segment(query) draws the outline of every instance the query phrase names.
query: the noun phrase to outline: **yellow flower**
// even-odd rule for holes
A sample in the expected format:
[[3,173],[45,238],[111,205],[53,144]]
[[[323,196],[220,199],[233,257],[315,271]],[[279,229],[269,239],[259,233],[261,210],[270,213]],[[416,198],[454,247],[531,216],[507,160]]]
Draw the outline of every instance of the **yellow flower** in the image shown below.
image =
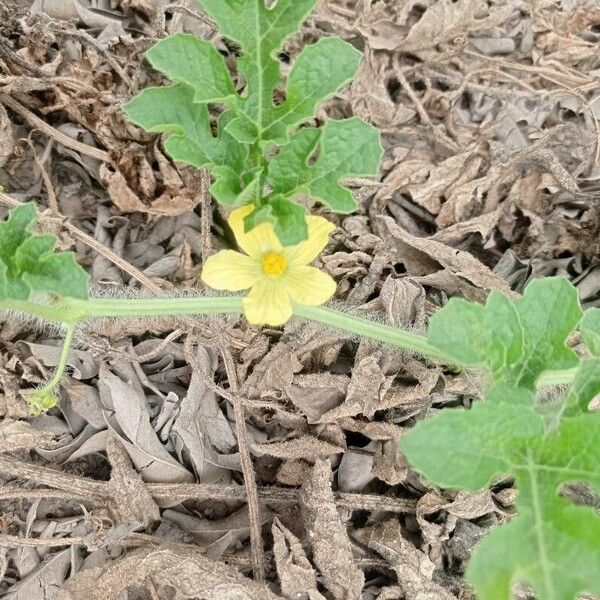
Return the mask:
[[316,268],[308,266],[325,247],[335,226],[324,218],[313,216],[307,216],[308,239],[294,246],[281,246],[271,223],[263,223],[246,234],[244,230],[244,218],[254,209],[250,204],[233,211],[228,220],[239,246],[245,254],[230,250],[221,251],[207,259],[203,267],[201,278],[204,283],[217,290],[239,291],[251,289],[243,301],[244,312],[250,324],[283,325],[292,315],[292,303],[313,306],[321,305],[332,297],[336,289],[336,284],[333,278]]

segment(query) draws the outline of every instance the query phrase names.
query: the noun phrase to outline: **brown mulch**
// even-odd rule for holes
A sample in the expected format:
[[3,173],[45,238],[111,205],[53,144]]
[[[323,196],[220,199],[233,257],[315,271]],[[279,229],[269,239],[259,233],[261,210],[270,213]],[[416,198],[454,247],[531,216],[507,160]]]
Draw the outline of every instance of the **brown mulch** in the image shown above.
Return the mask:
[[[416,421],[441,408],[471,403],[481,389],[476,376],[446,372],[439,365],[334,331],[293,321],[282,330],[250,327],[240,319],[166,319],[94,323],[80,331],[61,393],[61,406],[40,418],[29,418],[22,392],[45,381],[58,361],[60,334],[11,317],[0,324],[0,594],[15,600],[59,599],[366,600],[474,598],[462,576],[473,545],[494,525],[509,518],[516,492],[508,480],[478,493],[434,489],[409,468],[395,441]],[[319,265],[339,281],[337,300],[356,313],[422,332],[430,315],[452,295],[482,301],[491,289],[518,294],[532,277],[565,275],[578,287],[584,307],[600,306],[600,146],[600,11],[595,0],[547,1],[477,0],[324,0],[285,51],[293,59],[303,46],[331,33],[345,38],[365,53],[357,79],[320,110],[323,117],[359,116],[381,129],[386,152],[380,178],[351,182],[362,209],[350,217],[330,216],[339,226]],[[223,230],[225,213],[210,200],[208,174],[171,162],[158,139],[127,123],[119,107],[140,90],[163,81],[143,60],[144,51],[167,34],[185,30],[211,40],[232,60],[231,51],[193,0],[0,0],[0,213],[16,203],[33,199],[43,211],[40,227],[59,235],[61,247],[74,249],[101,294],[113,295],[197,288],[203,259],[228,243]]]

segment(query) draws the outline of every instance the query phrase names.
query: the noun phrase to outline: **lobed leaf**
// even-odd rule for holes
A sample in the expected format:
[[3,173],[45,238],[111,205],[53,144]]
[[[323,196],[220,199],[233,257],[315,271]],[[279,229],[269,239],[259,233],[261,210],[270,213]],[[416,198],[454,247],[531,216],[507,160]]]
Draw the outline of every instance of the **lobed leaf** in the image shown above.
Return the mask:
[[379,140],[379,133],[374,127],[356,118],[338,121],[330,121],[321,129],[301,129],[269,164],[267,180],[275,194],[291,197],[297,194],[307,194],[323,203],[335,212],[350,213],[356,209],[356,201],[348,189],[340,185],[343,178],[376,175],[383,152]]
[[170,77],[175,82],[187,84],[195,92],[191,100],[195,103],[212,103],[233,101],[237,96],[223,56],[216,49],[211,43],[190,34],[179,33],[161,40],[148,51],[146,55],[153,67]]
[[516,503],[518,514],[509,524],[495,529],[475,550],[466,575],[474,585],[479,597],[486,600],[509,600],[514,583],[530,584],[541,600],[572,600],[581,592],[600,593],[600,518],[591,508],[573,505],[559,495],[562,485],[582,481],[600,493],[600,414],[585,413],[563,419],[555,430],[545,430],[544,419],[534,408],[532,393],[525,390],[498,384],[492,388],[486,400],[475,405],[470,411],[444,410],[432,418],[416,425],[401,441],[401,446],[412,465],[437,485],[475,490],[489,483],[500,474],[514,476],[519,493]]
[[492,373],[493,379],[521,387],[533,388],[537,377],[545,370],[573,368],[579,365],[577,355],[565,343],[568,336],[578,325],[582,314],[576,289],[565,278],[553,277],[533,281],[526,289],[522,298],[512,301],[496,292],[491,292],[484,307],[458,299],[452,299],[432,317],[428,338],[429,343],[463,365],[485,365]]
[[57,296],[84,299],[88,298],[88,275],[77,263],[72,252],[54,252],[57,239],[51,235],[35,235],[30,232],[37,219],[37,211],[33,203],[26,203],[12,210],[5,221],[0,222],[0,300],[28,300],[35,293],[51,293]]
[[592,308],[585,311],[581,320],[579,328],[582,334],[583,339],[592,354],[597,357],[600,357],[600,309],[596,308]]
[[[170,87],[145,90],[123,108],[131,121],[149,131],[168,134],[164,149],[174,159],[199,168],[207,167],[216,179],[210,191],[218,202],[232,207],[252,203],[259,208],[245,220],[248,227],[267,221],[272,223],[281,242],[289,246],[307,238],[305,211],[294,199],[301,194],[312,196],[335,211],[349,213],[357,207],[352,194],[339,183],[343,177],[376,175],[382,154],[379,135],[375,129],[355,119],[329,129],[318,139],[302,130],[294,136],[294,130],[314,116],[317,106],[332,96],[356,74],[362,54],[350,44],[338,38],[325,38],[305,48],[292,64],[286,84],[282,85],[278,54],[285,40],[297,31],[318,0],[279,0],[270,8],[263,0],[198,0],[219,26],[221,33],[239,46],[238,70],[244,84],[243,92],[238,95],[222,55],[209,43],[188,34],[178,34],[160,42],[147,53],[149,62],[176,84]],[[319,153],[315,164],[304,163],[296,185],[288,176],[284,180],[277,174],[290,167],[283,164],[288,158],[300,163],[307,135],[314,144],[306,160]],[[217,123],[211,123],[207,106],[211,103],[221,104],[225,109]],[[281,147],[276,166],[271,174],[268,164],[276,146]],[[274,98],[282,95],[284,99],[276,104]]]

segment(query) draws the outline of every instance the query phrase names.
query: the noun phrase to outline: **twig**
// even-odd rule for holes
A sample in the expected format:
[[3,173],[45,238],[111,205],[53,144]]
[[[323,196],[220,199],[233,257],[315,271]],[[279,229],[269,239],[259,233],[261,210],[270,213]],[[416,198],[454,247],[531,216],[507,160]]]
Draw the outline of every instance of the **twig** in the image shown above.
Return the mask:
[[[0,489],[0,499],[35,498],[42,496],[48,498],[70,498],[76,500],[98,503],[102,503],[112,497],[112,489],[108,483],[58,471],[45,466],[25,462],[12,457],[0,455],[0,472],[8,477],[27,480],[51,489],[31,489],[14,486],[6,486]],[[145,483],[146,487],[155,500],[183,502],[191,499],[225,501],[229,500],[244,502],[248,498],[245,487],[231,484],[175,483]],[[414,513],[416,506],[416,500],[369,494],[335,492],[336,505],[350,510],[381,511],[400,514]],[[274,505],[292,505],[298,503],[299,489],[256,486],[257,496],[261,501]]]
[[78,538],[69,537],[65,538],[38,538],[22,537],[4,534],[0,534],[0,547],[12,548],[29,547],[46,547],[50,548],[55,547],[66,546],[85,545],[87,541],[85,538],[78,537]]
[[27,142],[32,152],[34,160],[40,171],[40,174],[46,188],[48,199],[48,204],[50,209],[55,215],[59,215],[60,211],[55,191],[50,177],[44,166],[42,159],[37,155],[35,147],[31,137],[34,131],[33,129],[27,138]]
[[83,154],[104,162],[110,162],[110,157],[108,152],[80,142],[73,139],[52,127],[28,109],[12,98],[4,93],[0,92],[0,102],[14,111],[24,118],[32,125],[65,146]]
[[202,170],[200,175],[201,187],[200,193],[201,195],[201,256],[203,264],[207,260],[211,251],[211,242],[212,238],[211,234],[212,220],[212,199],[209,191],[210,177],[206,170]]
[[401,70],[399,68],[396,72],[398,79],[404,90],[412,102],[424,123],[432,129],[432,131],[439,135],[439,141],[452,150],[456,152],[460,151],[460,147],[454,141],[450,139],[444,134],[439,132],[436,128],[419,99],[414,92],[408,81]]
[[264,582],[265,576],[265,570],[264,547],[262,538],[257,486],[254,469],[248,443],[245,419],[244,407],[237,396],[239,389],[235,367],[230,351],[227,347],[222,346],[221,350],[227,375],[231,388],[237,399],[233,404],[239,451],[247,496],[247,500],[250,522],[251,545],[253,564],[253,570],[255,578],[260,583]]

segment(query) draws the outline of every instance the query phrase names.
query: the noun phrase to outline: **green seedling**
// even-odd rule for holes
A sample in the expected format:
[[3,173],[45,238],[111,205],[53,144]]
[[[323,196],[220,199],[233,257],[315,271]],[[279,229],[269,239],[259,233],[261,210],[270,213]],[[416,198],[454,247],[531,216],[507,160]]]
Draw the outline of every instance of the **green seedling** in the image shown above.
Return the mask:
[[223,36],[239,48],[234,82],[224,58],[211,43],[188,34],[178,34],[160,41],[146,54],[151,65],[170,79],[174,85],[146,89],[123,108],[129,119],[147,131],[167,134],[165,150],[174,160],[209,170],[215,179],[210,192],[218,202],[228,207],[252,204],[255,210],[245,218],[246,231],[264,222],[271,222],[283,245],[292,245],[307,238],[305,210],[296,200],[299,196],[310,197],[337,213],[352,213],[358,204],[342,182],[345,178],[377,175],[382,154],[379,132],[372,126],[356,118],[326,121],[322,127],[315,127],[315,111],[321,103],[331,97],[355,76],[362,54],[351,45],[335,37],[326,38],[306,47],[295,59],[284,84],[278,56],[286,39],[295,34],[318,0],[280,0],[270,9],[263,0],[199,0],[202,7],[218,25]]

